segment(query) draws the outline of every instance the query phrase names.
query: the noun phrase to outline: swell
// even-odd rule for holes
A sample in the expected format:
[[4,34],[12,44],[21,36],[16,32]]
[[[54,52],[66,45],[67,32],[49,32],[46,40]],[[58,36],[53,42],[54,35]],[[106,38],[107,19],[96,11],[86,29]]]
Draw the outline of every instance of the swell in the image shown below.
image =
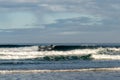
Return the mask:
[[12,48],[25,47],[29,47],[33,45],[12,45],[6,44],[8,45],[0,45],[0,48]]
[[87,45],[83,44],[85,45],[82,44],[80,45],[0,45],[0,52],[3,51],[11,51],[18,52],[27,51],[25,52],[29,51],[28,52],[33,50],[34,51],[52,51],[50,50],[59,51],[66,51],[78,49],[90,49],[105,48],[120,48],[120,45],[94,45],[90,44],[92,45],[87,44],[89,45],[85,44]]

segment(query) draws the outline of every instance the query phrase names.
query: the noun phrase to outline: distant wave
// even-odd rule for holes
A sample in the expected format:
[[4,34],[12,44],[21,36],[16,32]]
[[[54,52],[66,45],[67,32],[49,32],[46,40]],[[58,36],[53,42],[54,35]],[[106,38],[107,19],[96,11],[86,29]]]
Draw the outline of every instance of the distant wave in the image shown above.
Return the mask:
[[1,50],[6,51],[12,51],[12,50],[16,52],[18,51],[18,52],[22,51],[20,52],[25,51],[29,51],[27,52],[32,51],[52,51],[50,50],[59,51],[66,51],[78,49],[90,49],[105,48],[120,48],[120,45],[91,45],[87,44],[89,45],[85,44],[80,44],[82,45],[0,45],[0,52]]
[[29,52],[38,51],[38,46],[15,46],[17,47],[13,46],[15,47],[11,46],[5,46],[4,48],[4,46],[0,48],[0,52]]

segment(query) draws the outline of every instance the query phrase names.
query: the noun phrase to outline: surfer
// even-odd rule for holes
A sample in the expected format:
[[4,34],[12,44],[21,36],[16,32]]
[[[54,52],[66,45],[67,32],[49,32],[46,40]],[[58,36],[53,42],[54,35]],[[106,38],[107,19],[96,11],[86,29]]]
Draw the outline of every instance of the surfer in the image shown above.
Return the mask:
[[38,51],[48,51],[53,50],[55,46],[53,45],[49,45],[51,46],[38,46]]

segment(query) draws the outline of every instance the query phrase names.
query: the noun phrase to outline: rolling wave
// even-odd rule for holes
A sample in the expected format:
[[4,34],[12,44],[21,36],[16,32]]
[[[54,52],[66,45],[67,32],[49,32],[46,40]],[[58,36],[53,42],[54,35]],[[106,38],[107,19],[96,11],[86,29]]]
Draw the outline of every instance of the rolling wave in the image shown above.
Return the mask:
[[[16,47],[1,47],[0,50],[0,58],[1,60],[6,59],[37,59],[41,60],[42,58],[42,61],[44,57],[54,58],[58,57],[56,58],[60,58],[61,61],[61,57],[65,58],[65,60],[67,60],[71,59],[71,55],[73,58],[73,56],[77,58],[75,59],[80,59],[81,61],[81,58],[79,57],[91,55],[90,58],[100,60],[109,60],[107,59],[112,60],[120,60],[120,47],[97,47],[91,46],[93,47],[89,46],[55,46],[51,45],[49,46],[24,46],[20,47],[22,46]],[[51,59],[54,60],[56,59]]]

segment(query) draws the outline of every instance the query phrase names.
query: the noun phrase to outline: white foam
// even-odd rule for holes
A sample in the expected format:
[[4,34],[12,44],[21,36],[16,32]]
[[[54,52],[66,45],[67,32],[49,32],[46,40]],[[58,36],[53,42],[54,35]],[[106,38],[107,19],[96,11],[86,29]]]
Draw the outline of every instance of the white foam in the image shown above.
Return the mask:
[[9,48],[0,48],[0,52],[26,52],[37,51],[38,50],[38,46],[32,46],[30,47],[21,47]]
[[96,55],[92,55],[92,58],[98,60],[120,60],[120,55],[103,55],[105,54],[99,55],[100,54]]
[[0,48],[0,59],[28,59],[40,57],[49,56],[54,56],[58,55],[56,56],[63,55],[81,55],[92,54],[92,58],[95,59],[105,59],[116,60],[120,60],[120,48],[105,48],[89,49],[79,49],[67,51],[53,51],[55,50],[51,51],[36,51],[38,50],[38,46],[31,46],[33,47],[28,47],[12,48]]
[[93,71],[120,71],[120,67],[116,67],[114,68],[90,68],[86,69],[88,68],[80,69],[71,69],[57,70],[0,70],[0,74],[8,74],[13,73],[11,74],[16,73],[44,73],[48,72],[46,73],[57,72],[80,72]]
[[79,50],[64,51],[39,51],[41,52],[36,51],[32,51],[28,52],[29,51],[25,52],[27,51],[19,52],[10,51],[8,52],[9,51],[5,52],[7,51],[0,52],[0,59],[25,59],[34,58],[48,56],[54,56],[58,55],[56,56],[63,55],[82,55],[91,54],[95,54],[96,52],[96,50],[92,49],[85,49],[81,50],[77,49]]

